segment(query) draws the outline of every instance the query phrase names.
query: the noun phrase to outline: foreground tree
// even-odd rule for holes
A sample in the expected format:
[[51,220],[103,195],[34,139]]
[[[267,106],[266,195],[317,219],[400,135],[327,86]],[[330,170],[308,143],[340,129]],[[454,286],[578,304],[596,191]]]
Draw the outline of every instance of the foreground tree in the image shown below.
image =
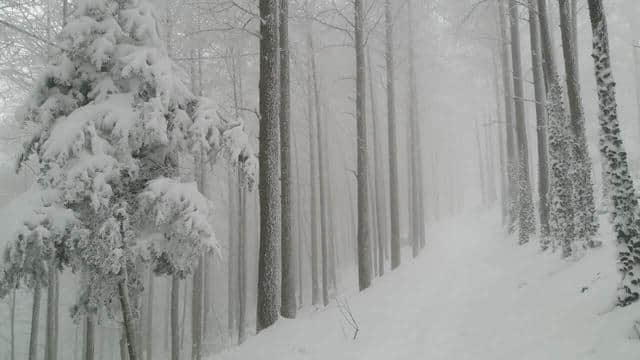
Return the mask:
[[258,332],[272,325],[278,319],[280,307],[280,256],[281,223],[280,144],[279,118],[280,106],[279,62],[280,57],[279,40],[279,0],[261,0],[259,4],[260,16],[260,79],[259,83],[260,101],[260,132],[259,136],[260,148],[259,184],[260,206],[260,242],[258,272],[257,326]]
[[[592,175],[592,167],[588,152],[585,131],[585,118],[582,100],[580,94],[581,90],[578,73],[578,66],[574,40],[574,31],[572,31],[571,6],[570,0],[560,0],[559,2],[563,55],[564,53],[567,92],[571,118],[570,127],[573,140],[572,153],[572,168],[571,172],[573,185],[575,240],[591,243],[591,239],[598,229],[598,225],[595,210]],[[569,244],[563,248],[563,255],[568,256],[573,252],[572,247],[577,244]]]
[[622,281],[618,289],[617,300],[619,306],[627,306],[637,301],[640,297],[640,217],[637,196],[631,176],[618,118],[615,85],[612,73],[607,23],[602,0],[589,0],[588,4],[593,35],[593,55],[599,103],[600,139],[600,150],[606,162],[605,177],[611,189],[610,194],[613,207],[612,219],[618,246],[618,266],[622,276]]
[[[210,205],[194,183],[180,183],[178,159],[187,157],[195,163],[214,162],[220,153],[236,165],[239,153],[246,150],[247,136],[235,124],[224,121],[216,115],[216,107],[195,97],[185,85],[185,73],[170,60],[162,43],[150,3],[137,0],[79,0],[75,16],[63,30],[55,52],[19,116],[33,130],[17,164],[19,168],[29,161],[36,163],[37,184],[27,195],[36,200],[20,202],[25,211],[17,216],[17,229],[6,229],[13,238],[5,250],[0,286],[9,288],[41,282],[44,266],[35,274],[31,265],[54,263],[60,268],[70,268],[83,276],[78,302],[71,313],[77,317],[87,315],[88,320],[100,309],[121,318],[129,360],[139,359],[134,324],[136,313],[132,306],[139,304],[145,270],[151,267],[156,275],[184,277],[192,272],[202,255],[216,246],[209,221]],[[245,165],[255,169],[255,161],[246,161]],[[88,349],[93,337],[88,336]]]
[[354,0],[355,18],[355,43],[356,65],[356,116],[357,138],[357,194],[358,216],[357,244],[358,252],[358,269],[359,289],[363,290],[371,286],[372,274],[372,255],[369,232],[368,188],[367,139],[366,114],[366,82],[365,47],[365,31],[364,26],[365,12],[363,0]]
[[522,67],[520,38],[518,0],[510,0],[509,4],[511,44],[511,48],[513,72],[515,115],[515,126],[517,150],[518,157],[516,166],[517,178],[517,206],[519,233],[519,244],[527,243],[531,234],[535,232],[535,217],[533,206],[530,177],[529,172],[529,160],[528,141],[526,132],[523,83],[524,83]]
[[296,318],[296,285],[295,262],[295,249],[292,231],[293,222],[292,205],[293,198],[292,187],[292,176],[291,169],[292,165],[290,144],[291,134],[290,116],[291,112],[290,99],[289,68],[288,11],[288,0],[280,0],[280,21],[279,25],[280,59],[280,138],[281,160],[281,219],[282,227],[281,262],[282,274],[281,303],[280,314],[286,318]]

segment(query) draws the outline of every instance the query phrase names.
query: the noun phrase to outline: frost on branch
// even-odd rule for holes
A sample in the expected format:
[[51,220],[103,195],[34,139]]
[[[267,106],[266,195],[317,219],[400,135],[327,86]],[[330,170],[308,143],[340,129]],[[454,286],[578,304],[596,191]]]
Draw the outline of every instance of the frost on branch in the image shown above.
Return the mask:
[[148,248],[154,262],[154,268],[157,274],[177,274],[184,277],[196,265],[201,254],[210,251],[219,251],[217,242],[209,220],[211,204],[198,190],[196,183],[180,183],[175,179],[161,178],[150,182],[146,188],[139,196],[139,206],[138,215],[142,231],[142,237],[148,239]]

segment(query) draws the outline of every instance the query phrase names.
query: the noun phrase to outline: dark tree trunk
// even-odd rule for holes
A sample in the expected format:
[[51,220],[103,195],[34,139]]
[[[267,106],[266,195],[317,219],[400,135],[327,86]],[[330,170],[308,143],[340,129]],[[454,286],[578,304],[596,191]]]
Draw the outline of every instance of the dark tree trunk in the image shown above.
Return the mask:
[[534,0],[529,0],[529,16],[530,38],[532,61],[534,85],[535,90],[536,112],[538,163],[538,184],[539,206],[539,214],[541,230],[541,235],[545,237],[549,236],[549,209],[548,205],[549,185],[547,131],[547,113],[546,104],[545,81],[542,63],[543,64],[540,35],[540,29],[537,10],[537,6]]
[[295,244],[292,229],[293,220],[292,209],[292,194],[291,151],[290,147],[291,135],[290,114],[291,116],[289,73],[288,14],[288,0],[280,0],[280,22],[279,26],[280,54],[280,143],[281,169],[281,220],[282,228],[281,263],[282,277],[280,314],[286,318],[295,318],[297,309],[296,302],[296,291],[295,256]]
[[505,4],[505,0],[498,0],[498,17],[499,21],[501,50],[502,76],[504,97],[505,117],[506,146],[507,162],[507,180],[508,196],[507,200],[508,208],[508,229],[510,233],[514,231],[516,222],[518,218],[517,207],[518,196],[517,173],[517,152],[514,121],[515,121],[514,95],[510,54],[511,53],[508,26],[506,19],[507,13]]
[[357,237],[358,245],[358,267],[359,289],[363,290],[367,288],[371,285],[372,271],[371,247],[369,234],[368,203],[368,195],[367,186],[368,182],[367,145],[366,106],[366,82],[364,24],[364,7],[363,0],[355,0],[354,4],[355,12],[355,42],[356,64],[356,110],[357,144],[357,185],[358,193],[357,197],[358,211],[358,233]]
[[516,123],[515,126],[516,134],[518,159],[517,168],[517,175],[518,199],[517,206],[519,226],[519,244],[527,243],[531,234],[535,232],[535,222],[529,172],[529,158],[528,141],[526,131],[524,99],[523,76],[521,57],[521,53],[518,2],[518,0],[510,0],[510,18],[511,48],[513,71],[515,114]]
[[203,305],[202,300],[203,294],[202,290],[203,284],[203,272],[204,268],[203,257],[201,254],[193,276],[193,279],[191,309],[191,329],[192,347],[191,358],[194,360],[200,360],[202,356],[202,307]]
[[[134,320],[131,312],[130,301],[127,282],[127,277],[125,273],[125,278],[118,283],[118,291],[123,319],[123,325],[126,337],[129,360],[137,360],[138,352],[137,354],[136,338],[134,326]],[[93,323],[91,320],[91,324],[93,327]],[[89,320],[87,324],[89,325]]]
[[391,0],[385,0],[385,25],[386,37],[385,48],[387,97],[388,142],[389,154],[389,174],[390,204],[389,204],[391,231],[390,230],[391,242],[390,246],[391,254],[391,268],[395,269],[401,264],[401,253],[400,232],[399,209],[398,168],[397,144],[395,106],[394,52],[393,43],[393,20]]
[[95,356],[95,327],[94,314],[88,313],[85,319],[85,337],[84,360],[93,360]]
[[280,103],[279,62],[280,57],[279,44],[279,11],[278,0],[260,0],[260,55],[260,79],[259,84],[260,100],[259,163],[260,223],[260,243],[258,267],[257,322],[257,331],[267,328],[277,321],[279,315],[280,281],[280,262],[281,252],[280,247],[281,231],[280,144],[279,121]]

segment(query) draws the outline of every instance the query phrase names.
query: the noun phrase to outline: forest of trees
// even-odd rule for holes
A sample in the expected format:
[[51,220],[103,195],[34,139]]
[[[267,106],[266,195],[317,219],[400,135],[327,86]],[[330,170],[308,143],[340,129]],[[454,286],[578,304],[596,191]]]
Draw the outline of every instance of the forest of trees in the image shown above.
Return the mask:
[[[601,246],[601,227],[613,227],[618,250],[617,264],[621,278],[617,294],[610,294],[620,308],[640,299],[640,209],[633,167],[638,163],[624,148],[640,134],[626,134],[640,124],[640,6],[633,0],[617,0],[614,6],[600,0],[337,0],[212,0],[3,0],[0,4],[0,119],[3,125],[1,182],[3,187],[0,244],[0,294],[7,311],[0,314],[0,359],[198,359],[236,345],[285,318],[294,320],[301,308],[339,306],[347,317],[350,309],[342,294],[375,286],[375,281],[429,250],[428,226],[472,207],[499,208],[505,228],[521,246],[534,241],[540,249],[570,260]],[[619,119],[613,66],[631,66],[636,75],[623,81],[638,97],[621,96],[637,108]],[[610,225],[598,220],[605,213]]]

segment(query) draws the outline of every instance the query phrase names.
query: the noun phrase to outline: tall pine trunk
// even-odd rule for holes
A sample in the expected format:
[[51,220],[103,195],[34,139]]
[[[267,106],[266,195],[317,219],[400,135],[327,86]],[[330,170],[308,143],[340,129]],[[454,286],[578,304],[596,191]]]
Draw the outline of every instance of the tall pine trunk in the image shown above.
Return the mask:
[[180,360],[180,335],[179,312],[179,302],[180,280],[179,276],[174,274],[171,279],[171,303],[170,307],[171,317],[171,360]]
[[292,205],[292,196],[291,151],[290,147],[291,139],[291,128],[290,119],[291,115],[290,94],[290,85],[288,25],[288,0],[280,0],[280,10],[279,37],[280,43],[280,140],[281,172],[281,222],[282,226],[281,243],[281,263],[282,277],[280,314],[286,318],[295,318],[297,309],[296,300],[295,248],[292,229],[293,222]]
[[531,234],[535,232],[535,219],[534,214],[529,171],[529,155],[524,102],[524,84],[521,55],[519,13],[519,4],[518,0],[510,0],[509,7],[510,17],[511,48],[513,72],[515,116],[515,122],[517,150],[518,157],[516,166],[517,178],[516,184],[518,193],[517,207],[519,231],[519,244],[527,243]]
[[[95,357],[95,325],[94,314],[90,313],[87,313],[85,319],[85,342],[84,355],[83,360],[93,360]],[[135,359],[133,356],[131,359]]]
[[138,354],[136,350],[137,349],[134,319],[132,315],[130,299],[128,290],[126,270],[125,271],[125,275],[123,280],[118,283],[118,292],[121,308],[123,319],[123,326],[126,338],[129,360],[137,360]]
[[390,202],[389,206],[390,216],[390,236],[391,268],[394,269],[400,265],[401,261],[400,225],[399,214],[398,164],[397,145],[397,136],[395,110],[394,48],[393,47],[393,20],[391,0],[385,0],[385,31],[386,35],[385,48],[386,71],[387,103],[388,137],[389,165],[389,180]]
[[538,17],[536,0],[529,0],[529,17],[530,39],[535,97],[538,160],[538,185],[539,207],[539,215],[541,231],[541,235],[545,237],[549,236],[549,210],[548,205],[549,183],[548,163],[547,127],[547,116],[546,101],[545,80],[542,63],[543,64],[540,35],[540,27]]
[[260,102],[259,159],[260,237],[258,271],[257,317],[257,331],[264,329],[277,322],[279,314],[280,282],[280,247],[281,231],[280,144],[279,122],[280,100],[279,67],[280,52],[279,47],[279,11],[278,0],[260,0],[260,79],[259,84]]
[[[241,344],[245,341],[246,337],[245,321],[247,296],[246,295],[246,286],[247,282],[246,275],[246,254],[247,232],[247,217],[246,213],[247,203],[247,192],[246,187],[241,183],[238,188],[238,250],[237,254],[238,258],[238,277],[237,281],[238,293],[238,320],[238,343]],[[238,171],[238,178],[241,179],[240,168]]]
[[630,174],[626,151],[625,151],[618,119],[615,89],[615,82],[612,74],[607,25],[602,0],[589,0],[588,4],[593,35],[593,55],[599,100],[600,140],[601,151],[606,161],[606,179],[614,191],[610,192],[614,206],[613,219],[614,228],[617,235],[618,255],[618,268],[622,275],[622,281],[618,289],[617,301],[619,306],[627,306],[637,301],[640,296],[640,235],[637,231],[640,227],[640,219],[638,213],[638,203],[632,178]]
[[40,311],[41,293],[41,285],[37,282],[33,290],[32,315],[30,332],[29,345],[29,349],[28,360],[37,360],[38,344],[39,322]]
[[150,269],[149,274],[148,285],[147,302],[146,335],[146,360],[153,360],[153,327],[154,321],[153,323],[154,309],[153,311],[155,292],[154,294],[154,289],[155,277],[152,269]]
[[508,228],[510,234],[515,230],[518,217],[517,210],[518,191],[517,180],[517,151],[515,135],[515,115],[512,73],[510,42],[508,25],[506,19],[508,15],[505,4],[505,0],[498,0],[499,37],[501,48],[502,80],[503,84],[505,115],[506,148],[507,158],[507,184]]
[[307,95],[308,97],[308,118],[309,138],[310,192],[310,210],[311,258],[312,304],[315,305],[321,303],[321,292],[319,280],[319,256],[318,251],[319,247],[318,218],[318,181],[317,150],[318,149],[314,113],[314,87],[315,59],[313,39],[311,28],[311,23],[307,32],[307,43],[309,50],[309,70]]
[[357,233],[358,251],[358,269],[359,289],[363,290],[371,286],[372,272],[371,246],[369,233],[368,202],[368,195],[367,186],[368,182],[367,145],[366,106],[366,85],[365,50],[364,7],[363,0],[354,0],[355,20],[355,43],[356,65],[356,117],[357,139],[357,185],[358,227]]

